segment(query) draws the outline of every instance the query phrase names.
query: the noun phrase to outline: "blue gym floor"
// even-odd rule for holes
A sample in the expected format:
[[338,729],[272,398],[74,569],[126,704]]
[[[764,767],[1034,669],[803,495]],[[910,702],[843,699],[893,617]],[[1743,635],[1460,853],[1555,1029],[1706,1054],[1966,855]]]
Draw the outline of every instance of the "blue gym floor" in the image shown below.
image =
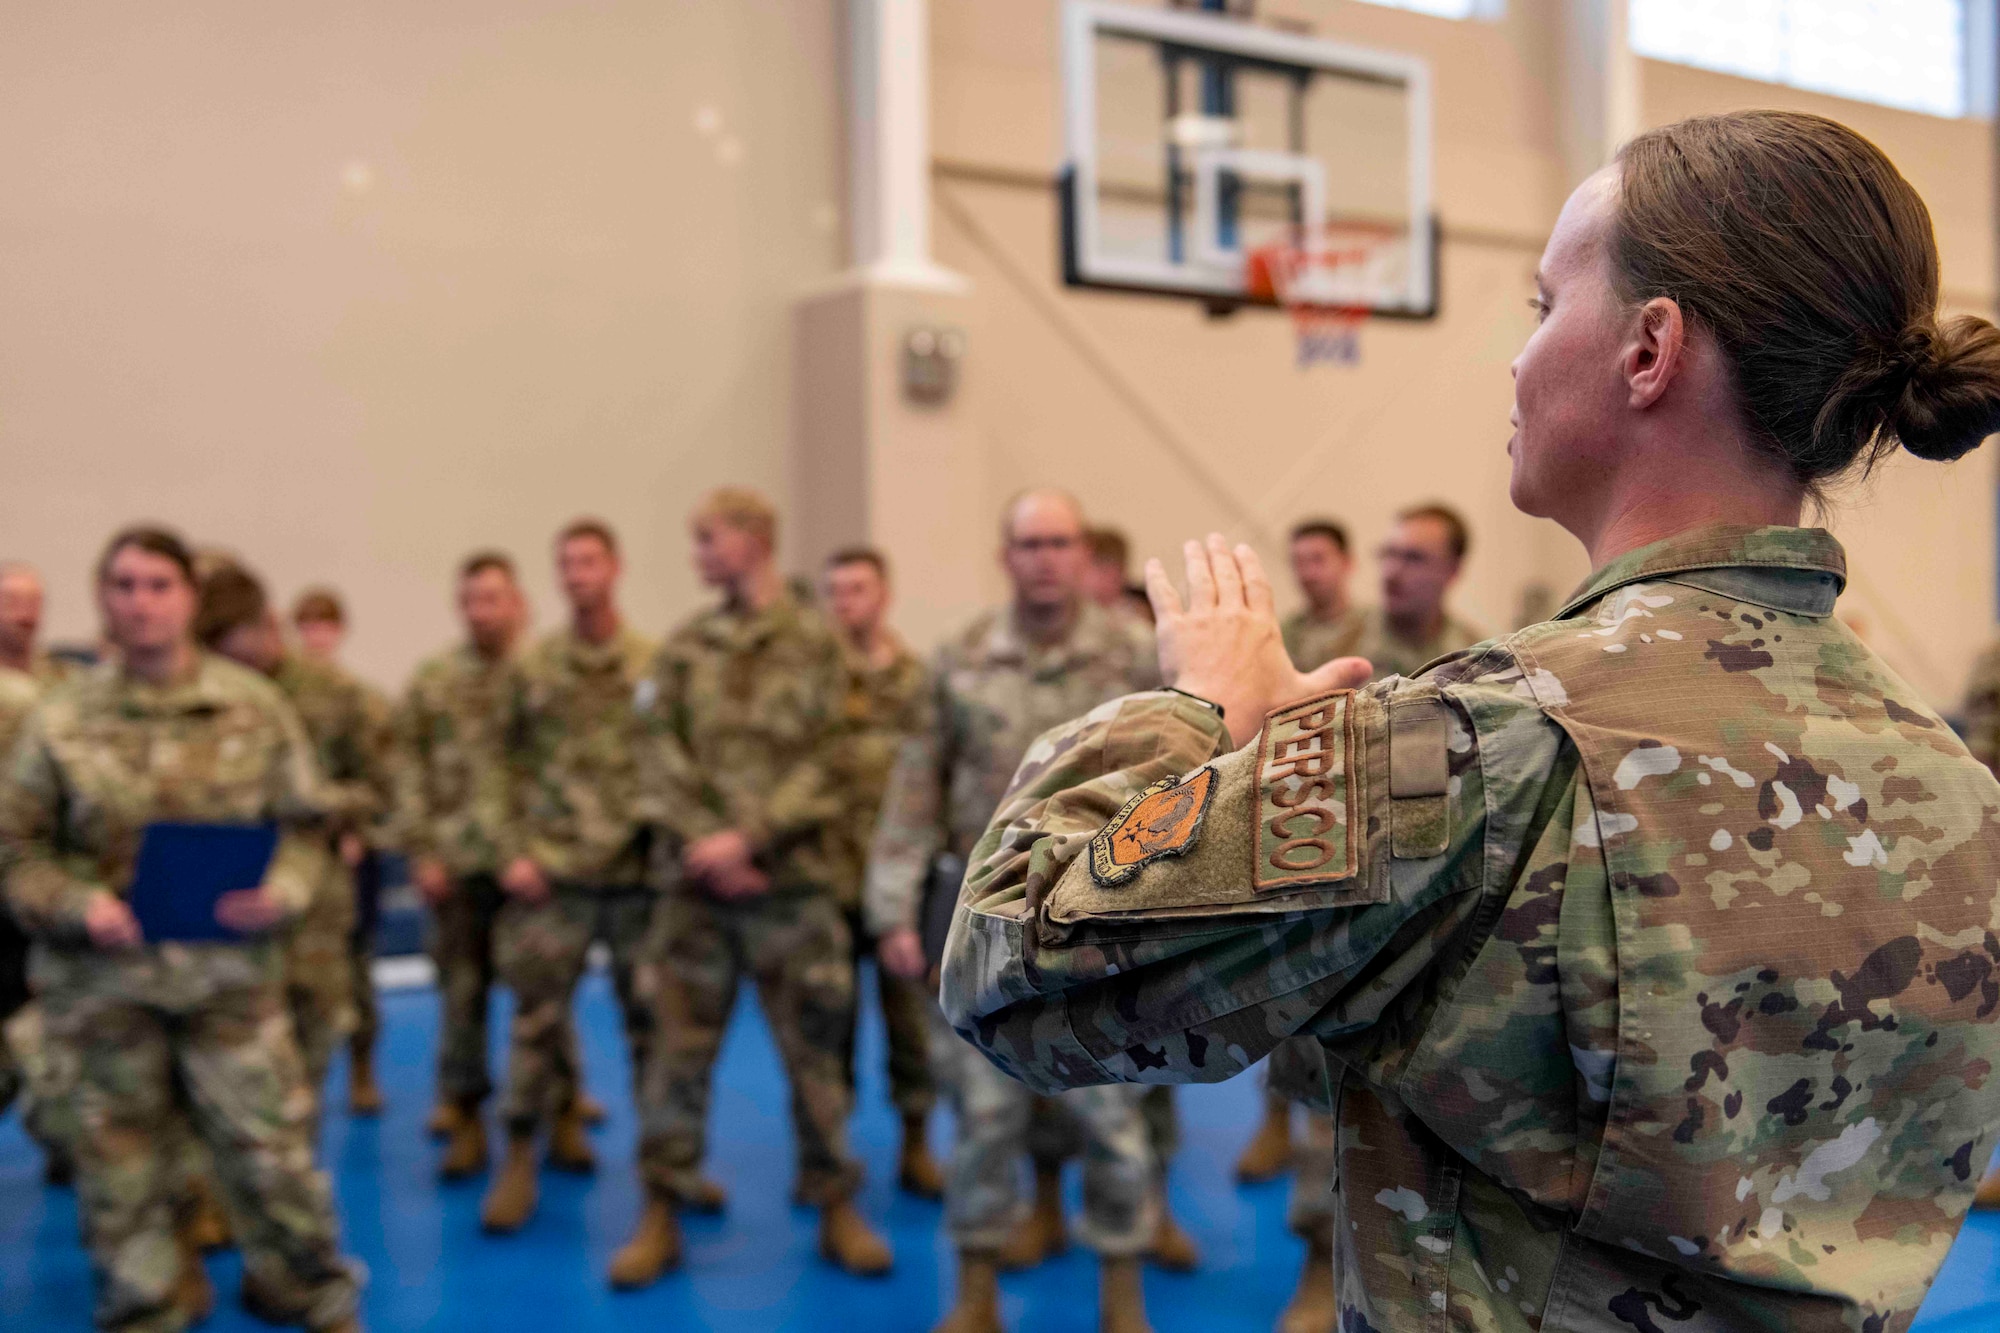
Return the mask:
[[[892,1180],[897,1125],[884,1096],[879,1024],[870,1013],[864,1037],[862,1094],[852,1130],[871,1177],[862,1205],[896,1245],[897,1271],[881,1281],[850,1278],[817,1261],[813,1212],[790,1206],[791,1154],[781,1075],[767,1031],[747,996],[718,1068],[710,1166],[732,1195],[726,1216],[689,1219],[686,1266],[647,1292],[613,1295],[601,1275],[636,1214],[640,1199],[630,1167],[635,1133],[614,1011],[602,977],[587,982],[579,1008],[591,1086],[612,1111],[595,1138],[602,1164],[594,1180],[545,1174],[540,1212],[519,1236],[495,1240],[480,1235],[476,1217],[483,1182],[442,1185],[433,1173],[437,1149],[421,1132],[430,1101],[436,998],[425,990],[385,994],[382,1069],[391,1108],[377,1123],[330,1114],[325,1145],[338,1190],[347,1245],[373,1272],[364,1307],[371,1329],[546,1333],[620,1329],[921,1332],[934,1324],[949,1296],[951,1255],[938,1230],[939,1208],[899,1194]],[[1285,1184],[1236,1187],[1228,1173],[1258,1110],[1255,1083],[1241,1080],[1182,1093],[1186,1144],[1174,1173],[1174,1207],[1204,1249],[1204,1269],[1191,1277],[1148,1273],[1149,1313],[1157,1333],[1268,1333],[1290,1290],[1303,1249],[1283,1228]],[[88,1329],[90,1273],[76,1241],[73,1195],[41,1187],[37,1155],[12,1116],[0,1122],[0,1329]],[[1916,1327],[1926,1333],[2000,1329],[2000,1216],[1986,1215],[1968,1224]],[[1095,1328],[1094,1266],[1074,1250],[1031,1273],[1003,1278],[1004,1317],[1020,1333],[1084,1333]],[[228,1333],[264,1328],[233,1306],[239,1263],[231,1254],[209,1263],[221,1300],[207,1329]],[[933,1123],[934,1144],[950,1144],[950,1122],[941,1114]],[[330,1105],[345,1105],[338,1071]]]

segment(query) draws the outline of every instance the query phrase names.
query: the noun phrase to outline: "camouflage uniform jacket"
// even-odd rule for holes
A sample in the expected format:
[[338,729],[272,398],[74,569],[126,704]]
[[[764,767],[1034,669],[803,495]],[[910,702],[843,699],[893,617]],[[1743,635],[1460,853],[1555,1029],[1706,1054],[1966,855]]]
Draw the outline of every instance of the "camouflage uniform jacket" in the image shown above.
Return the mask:
[[878,669],[843,645],[845,680],[841,709],[846,733],[835,774],[835,787],[844,802],[842,814],[829,831],[828,852],[835,871],[835,888],[843,909],[859,909],[867,856],[890,778],[903,742],[924,726],[928,673],[923,663],[898,640],[894,660]]
[[268,679],[220,658],[202,653],[192,678],[161,687],[127,677],[114,661],[97,666],[52,689],[31,714],[0,785],[0,857],[8,899],[24,926],[51,945],[43,980],[111,987],[171,986],[184,974],[210,984],[236,977],[249,984],[273,978],[277,955],[263,940],[252,944],[163,944],[116,955],[92,950],[83,926],[84,910],[93,892],[127,893],[144,827],[154,821],[279,822],[283,831],[265,882],[294,917],[308,908],[324,856],[308,827],[320,817],[311,745],[293,711]]
[[272,680],[296,710],[314,746],[320,780],[320,804],[334,824],[343,830],[371,833],[388,811],[391,797],[389,718],[378,694],[339,667],[290,653],[273,674]]
[[681,843],[733,828],[750,838],[759,864],[779,891],[831,892],[837,881],[824,836],[844,806],[834,778],[847,735],[843,707],[845,677],[839,645],[822,619],[787,591],[766,609],[748,614],[722,605],[694,616],[671,635],[660,650],[637,700],[648,732],[646,789],[653,817]]
[[645,870],[637,750],[640,733],[632,698],[655,647],[650,640],[623,626],[607,644],[588,644],[567,627],[547,634],[524,655],[514,676],[508,726],[510,819],[502,861],[525,855],[554,880],[600,887],[641,883]]
[[1309,607],[1295,612],[1284,620],[1281,627],[1283,641],[1289,655],[1300,670],[1309,671],[1339,657],[1353,655],[1363,627],[1363,611],[1351,606],[1332,620],[1319,618]]
[[2000,768],[2000,644],[1981,654],[1973,667],[1964,707],[1965,739],[1972,754],[1991,769]]
[[43,685],[33,674],[0,666],[0,763],[10,753],[21,729],[42,691]]
[[456,876],[497,875],[502,868],[500,850],[510,814],[506,740],[516,681],[512,656],[489,660],[468,643],[421,663],[394,720],[397,756],[392,768],[396,791],[396,841],[408,855],[436,857]]
[[916,925],[930,865],[942,851],[965,857],[985,830],[1028,746],[1043,732],[1112,698],[1159,685],[1157,655],[1150,628],[1085,602],[1066,638],[1041,646],[1021,635],[1009,607],[985,613],[937,652],[923,720],[899,754],[870,851],[865,899],[868,929],[876,935]]
[[[1830,614],[1845,573],[1839,545],[1816,529],[1718,527],[1622,556],[1592,577],[1557,618],[1404,678],[1279,709],[1256,741],[1233,754],[1213,713],[1175,695],[1126,699],[1038,742],[973,862],[945,963],[943,1008],[960,1032],[1035,1086],[1229,1078],[1297,1030],[1324,1043],[1340,1129],[1336,1269],[1343,1330],[1905,1330],[1961,1224],[2000,1114],[2000,948],[1992,929],[2000,871],[2000,788],[1929,709]],[[1175,773],[1188,778],[1117,820],[1124,802]]]

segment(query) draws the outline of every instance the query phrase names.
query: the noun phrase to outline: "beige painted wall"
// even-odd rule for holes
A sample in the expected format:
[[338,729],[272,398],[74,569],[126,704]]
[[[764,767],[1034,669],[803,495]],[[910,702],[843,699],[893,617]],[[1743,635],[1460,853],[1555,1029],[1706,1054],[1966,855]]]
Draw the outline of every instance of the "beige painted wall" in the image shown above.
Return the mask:
[[[497,543],[522,557],[545,622],[555,609],[546,542],[575,513],[601,512],[626,534],[632,618],[654,632],[695,603],[681,520],[693,495],[727,479],[762,485],[786,499],[790,300],[843,261],[838,0],[448,0],[283,4],[204,0],[161,6],[85,0],[13,0],[0,16],[0,458],[0,550],[46,567],[57,635],[90,635],[85,568],[113,526],[144,514],[240,551],[286,595],[313,578],[338,582],[356,604],[356,662],[386,683],[450,633],[448,571],[469,546]],[[712,134],[695,126],[702,105],[720,115]]]
[[[386,682],[451,632],[444,577],[465,548],[495,542],[522,556],[545,621],[553,609],[544,542],[574,512],[601,511],[628,534],[633,619],[655,630],[699,598],[686,569],[680,517],[701,488],[738,479],[796,499],[792,378],[799,301],[842,265],[839,0],[444,0],[277,6],[204,0],[169,7],[11,0],[0,19],[0,295],[0,551],[47,567],[59,634],[89,634],[85,566],[110,527],[143,513],[241,550],[285,593],[314,578],[340,582],[356,602],[358,663]],[[1399,504],[1439,496],[1469,512],[1478,542],[1462,609],[1496,630],[1512,623],[1525,585],[1571,583],[1583,562],[1566,536],[1510,512],[1504,493],[1508,363],[1528,329],[1528,274],[1563,193],[1556,0],[1513,0],[1501,22],[1450,23],[1345,0],[1264,0],[1263,11],[1351,41],[1427,55],[1438,74],[1438,200],[1447,230],[1441,319],[1369,328],[1362,367],[1293,369],[1289,324],[1265,311],[1214,322],[1186,304],[1063,290],[1056,279],[1053,174],[1059,163],[1056,0],[933,0],[937,252],[974,282],[961,310],[972,344],[955,417],[954,506],[988,514],[1016,487],[1061,480],[1152,553],[1213,525],[1255,537],[1274,560],[1284,526],[1303,513],[1337,512],[1369,549]],[[1850,610],[1922,689],[1948,700],[1974,647],[1992,632],[1993,462],[1980,456],[1953,469],[1902,467],[1836,514],[1860,572]],[[1985,124],[1945,122],[1650,63],[1643,67],[1647,120],[1753,103],[1814,106],[1882,141],[1933,204],[1955,301],[1992,304],[1991,156]],[[998,594],[988,521],[953,524],[967,607]],[[923,505],[936,486],[923,467],[871,481],[871,506]],[[951,617],[934,599],[911,611],[927,639]]]

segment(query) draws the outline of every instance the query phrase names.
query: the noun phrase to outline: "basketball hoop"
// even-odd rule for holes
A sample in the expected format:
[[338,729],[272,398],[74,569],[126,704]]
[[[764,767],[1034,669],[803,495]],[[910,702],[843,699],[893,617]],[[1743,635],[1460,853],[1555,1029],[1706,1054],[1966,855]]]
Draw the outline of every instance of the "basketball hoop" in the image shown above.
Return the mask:
[[1360,362],[1360,329],[1371,312],[1363,293],[1385,243],[1375,238],[1342,237],[1336,242],[1322,236],[1307,247],[1284,242],[1251,249],[1245,263],[1245,290],[1254,299],[1274,301],[1286,309],[1294,323],[1299,369],[1322,363],[1353,365]]

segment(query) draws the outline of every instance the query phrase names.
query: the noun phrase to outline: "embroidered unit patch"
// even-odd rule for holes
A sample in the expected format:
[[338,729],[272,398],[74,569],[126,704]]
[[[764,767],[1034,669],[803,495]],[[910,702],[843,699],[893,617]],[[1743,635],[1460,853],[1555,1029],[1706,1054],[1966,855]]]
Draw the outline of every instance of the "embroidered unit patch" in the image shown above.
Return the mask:
[[1286,889],[1354,876],[1359,860],[1357,821],[1351,817],[1356,791],[1352,691],[1343,691],[1294,705],[1268,716],[1260,734],[1257,777],[1260,796],[1251,809],[1256,823],[1252,831],[1253,883],[1258,890]]
[[1216,772],[1204,767],[1186,780],[1171,775],[1140,792],[1127,802],[1113,822],[1095,836],[1090,845],[1090,874],[1099,885],[1110,888],[1132,880],[1146,864],[1163,857],[1183,854],[1195,845],[1216,787]]

